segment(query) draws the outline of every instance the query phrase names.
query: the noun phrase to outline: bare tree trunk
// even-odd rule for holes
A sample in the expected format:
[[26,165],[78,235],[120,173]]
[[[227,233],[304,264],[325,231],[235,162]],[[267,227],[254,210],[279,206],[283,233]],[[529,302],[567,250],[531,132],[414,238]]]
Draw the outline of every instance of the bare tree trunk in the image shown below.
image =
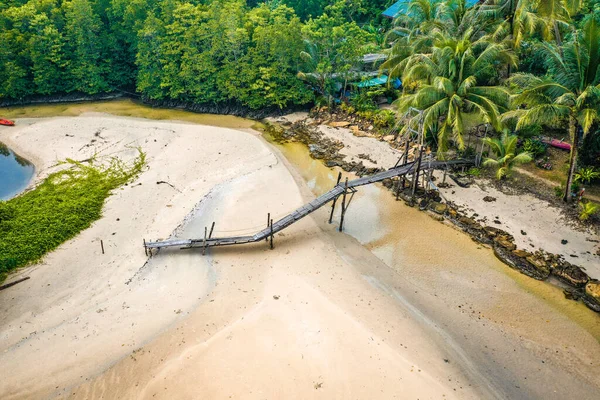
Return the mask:
[[577,158],[577,152],[579,137],[577,130],[577,124],[575,116],[571,115],[569,119],[569,132],[572,142],[569,163],[569,171],[568,175],[565,189],[565,193],[563,199],[565,202],[569,202],[571,199],[571,187],[576,166]]

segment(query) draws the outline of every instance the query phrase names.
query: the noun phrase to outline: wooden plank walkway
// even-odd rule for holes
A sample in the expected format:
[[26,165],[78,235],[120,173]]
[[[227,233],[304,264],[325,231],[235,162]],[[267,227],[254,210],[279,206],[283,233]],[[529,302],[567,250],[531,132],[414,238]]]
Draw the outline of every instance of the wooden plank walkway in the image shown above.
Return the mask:
[[[334,188],[310,202],[297,209],[275,222],[270,226],[250,236],[241,236],[214,238],[192,239],[177,239],[144,243],[145,249],[156,249],[168,247],[191,248],[197,247],[202,248],[230,245],[246,244],[265,240],[332,201],[343,195],[346,190],[345,183],[338,183]],[[417,163],[415,162],[410,162],[400,166],[368,176],[360,178],[347,182],[348,189],[353,190],[357,187],[379,182],[389,178],[411,174]],[[424,162],[420,166],[419,170],[446,168],[450,166],[468,165],[473,162],[466,160],[456,160],[447,162],[441,161]]]

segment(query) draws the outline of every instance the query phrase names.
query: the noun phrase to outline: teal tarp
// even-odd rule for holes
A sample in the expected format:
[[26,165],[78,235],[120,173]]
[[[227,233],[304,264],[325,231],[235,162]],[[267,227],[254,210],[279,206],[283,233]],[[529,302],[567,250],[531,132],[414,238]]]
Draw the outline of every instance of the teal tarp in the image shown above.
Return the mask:
[[[387,9],[382,13],[383,16],[394,19],[401,14],[407,14],[409,5],[411,0],[399,0]],[[472,7],[477,4],[479,0],[467,0],[466,3],[467,7]]]
[[356,83],[356,86],[360,88],[377,86],[379,85],[383,85],[387,83],[388,77],[385,75],[380,76],[382,77],[377,77],[372,79]]

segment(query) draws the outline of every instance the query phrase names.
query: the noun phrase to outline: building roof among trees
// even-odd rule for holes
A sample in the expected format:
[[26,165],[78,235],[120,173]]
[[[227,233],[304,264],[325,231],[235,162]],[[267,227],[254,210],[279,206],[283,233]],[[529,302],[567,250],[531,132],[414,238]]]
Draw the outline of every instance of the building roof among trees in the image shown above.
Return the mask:
[[[403,14],[407,14],[410,3],[410,0],[399,0],[383,12],[382,15],[389,18],[393,19],[397,17],[398,15]],[[466,0],[467,7],[472,7],[477,4],[479,0]]]

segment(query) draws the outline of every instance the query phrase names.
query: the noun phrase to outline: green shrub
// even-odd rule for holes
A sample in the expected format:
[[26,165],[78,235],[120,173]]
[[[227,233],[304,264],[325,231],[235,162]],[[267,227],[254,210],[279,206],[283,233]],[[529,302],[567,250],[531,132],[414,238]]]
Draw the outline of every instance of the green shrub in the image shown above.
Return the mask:
[[105,199],[110,195],[111,191],[128,182],[138,175],[145,164],[145,155],[141,150],[133,165],[128,166],[118,159],[114,158],[106,165],[87,165],[67,159],[71,167],[62,171],[52,174],[41,184],[32,190],[5,202],[0,202],[0,282],[12,270],[37,261],[45,254],[88,227],[100,217]]
[[541,125],[531,125],[529,126],[524,127],[517,132],[516,132],[519,137],[524,138],[530,138],[542,135],[544,131]]
[[585,202],[581,201],[583,202],[579,202],[579,206],[580,212],[579,219],[582,221],[586,221],[592,216],[597,213],[600,208],[600,206],[599,205],[589,201]]
[[547,145],[541,141],[537,139],[526,139],[523,145],[523,151],[528,152],[533,155],[534,159],[537,159],[544,156],[547,151]]
[[564,193],[564,189],[563,185],[559,185],[561,186],[556,186],[553,188],[555,193],[556,197],[562,197]]
[[470,168],[467,172],[467,174],[471,176],[478,177],[481,175],[481,170],[480,168],[472,167],[474,168]]
[[575,182],[580,182],[584,184],[588,184],[592,181],[596,179],[600,178],[600,172],[596,171],[593,167],[584,167],[579,169],[579,170],[575,175]]
[[386,128],[391,128],[395,123],[395,115],[393,111],[389,110],[380,110],[374,115],[373,122],[376,127],[381,129]]

